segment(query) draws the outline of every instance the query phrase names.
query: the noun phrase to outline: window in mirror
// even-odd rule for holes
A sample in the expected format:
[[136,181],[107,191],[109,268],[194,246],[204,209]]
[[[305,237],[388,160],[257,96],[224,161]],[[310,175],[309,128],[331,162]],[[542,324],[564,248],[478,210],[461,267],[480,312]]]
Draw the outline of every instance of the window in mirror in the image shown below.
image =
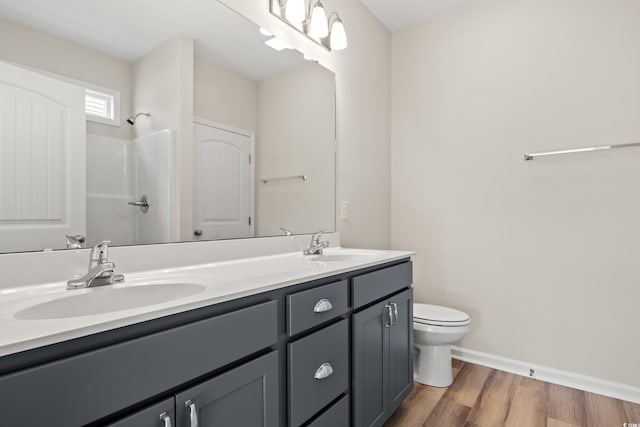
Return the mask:
[[87,88],[85,91],[85,110],[88,120],[111,125],[118,126],[120,121],[116,119],[116,107],[119,106],[120,95],[118,91],[110,90],[105,88],[95,89],[91,89]]

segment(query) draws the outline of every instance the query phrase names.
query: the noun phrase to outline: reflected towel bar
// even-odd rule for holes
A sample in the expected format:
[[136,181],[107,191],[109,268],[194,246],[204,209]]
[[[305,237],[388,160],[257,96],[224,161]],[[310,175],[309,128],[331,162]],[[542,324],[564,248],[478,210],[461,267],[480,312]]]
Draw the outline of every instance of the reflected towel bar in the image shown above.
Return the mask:
[[576,153],[596,151],[615,149],[621,148],[640,147],[640,141],[635,143],[620,144],[616,145],[600,146],[584,148],[562,150],[556,151],[545,152],[531,153],[524,153],[524,160],[527,161],[532,160],[537,157]]
[[266,184],[267,183],[273,181],[290,180],[295,179],[299,179],[305,181],[308,179],[307,175],[298,175],[296,176],[280,177],[272,178],[268,178],[260,179],[260,181]]

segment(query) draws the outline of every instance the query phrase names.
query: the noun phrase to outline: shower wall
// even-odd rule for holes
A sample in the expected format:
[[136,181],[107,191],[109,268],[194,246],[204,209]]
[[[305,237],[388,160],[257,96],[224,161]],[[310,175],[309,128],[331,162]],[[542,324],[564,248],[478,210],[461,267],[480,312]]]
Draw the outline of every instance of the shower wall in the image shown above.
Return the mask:
[[134,161],[135,177],[134,197],[138,201],[144,194],[149,200],[149,209],[146,213],[134,207],[135,215],[136,244],[162,243],[171,241],[171,210],[173,169],[173,158],[172,131],[165,130],[134,140],[136,153]]
[[86,247],[91,246],[102,240],[107,239],[111,240],[113,245],[126,245],[135,244],[135,209],[126,203],[134,200],[135,170],[135,147],[132,140],[113,138],[88,133],[86,150],[87,162],[87,195],[86,202],[87,224],[87,238]]
[[[172,133],[168,129],[133,140],[120,139],[88,134],[87,139],[87,196],[86,201],[87,223],[87,248],[105,239],[111,240],[113,245],[123,245],[170,242],[170,205],[172,190],[172,170],[173,158]],[[128,205],[128,202],[140,199],[143,194],[148,197],[150,208],[145,214],[137,207]]]

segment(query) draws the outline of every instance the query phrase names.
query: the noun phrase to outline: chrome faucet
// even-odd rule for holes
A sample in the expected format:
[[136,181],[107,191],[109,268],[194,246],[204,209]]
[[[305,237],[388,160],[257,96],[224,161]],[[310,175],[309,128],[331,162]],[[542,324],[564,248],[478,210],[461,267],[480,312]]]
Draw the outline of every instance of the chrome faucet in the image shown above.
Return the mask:
[[303,251],[304,255],[319,255],[323,254],[323,249],[329,247],[330,243],[329,241],[320,241],[325,230],[316,232],[312,235],[310,244],[309,248]]
[[65,235],[66,245],[67,249],[81,249],[86,240],[85,236],[81,235]]
[[78,279],[74,279],[67,282],[67,289],[78,289],[119,283],[124,281],[124,275],[120,274],[114,274],[116,264],[108,260],[108,246],[112,241],[106,240],[97,244],[91,251],[88,272],[82,277]]

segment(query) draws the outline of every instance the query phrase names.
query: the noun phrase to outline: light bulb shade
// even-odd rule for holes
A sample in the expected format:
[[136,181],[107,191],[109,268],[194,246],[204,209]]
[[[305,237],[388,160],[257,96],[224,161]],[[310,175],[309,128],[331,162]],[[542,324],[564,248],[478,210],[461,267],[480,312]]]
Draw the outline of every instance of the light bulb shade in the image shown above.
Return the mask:
[[321,3],[317,1],[312,10],[311,17],[308,30],[308,34],[312,37],[321,39],[326,37],[329,35],[328,22],[326,13]]
[[293,23],[300,23],[304,22],[306,17],[305,4],[305,0],[288,0],[286,4],[285,14],[285,18],[289,21]]
[[345,29],[342,21],[338,18],[332,25],[330,33],[330,48],[333,50],[344,50],[347,46],[347,38]]

